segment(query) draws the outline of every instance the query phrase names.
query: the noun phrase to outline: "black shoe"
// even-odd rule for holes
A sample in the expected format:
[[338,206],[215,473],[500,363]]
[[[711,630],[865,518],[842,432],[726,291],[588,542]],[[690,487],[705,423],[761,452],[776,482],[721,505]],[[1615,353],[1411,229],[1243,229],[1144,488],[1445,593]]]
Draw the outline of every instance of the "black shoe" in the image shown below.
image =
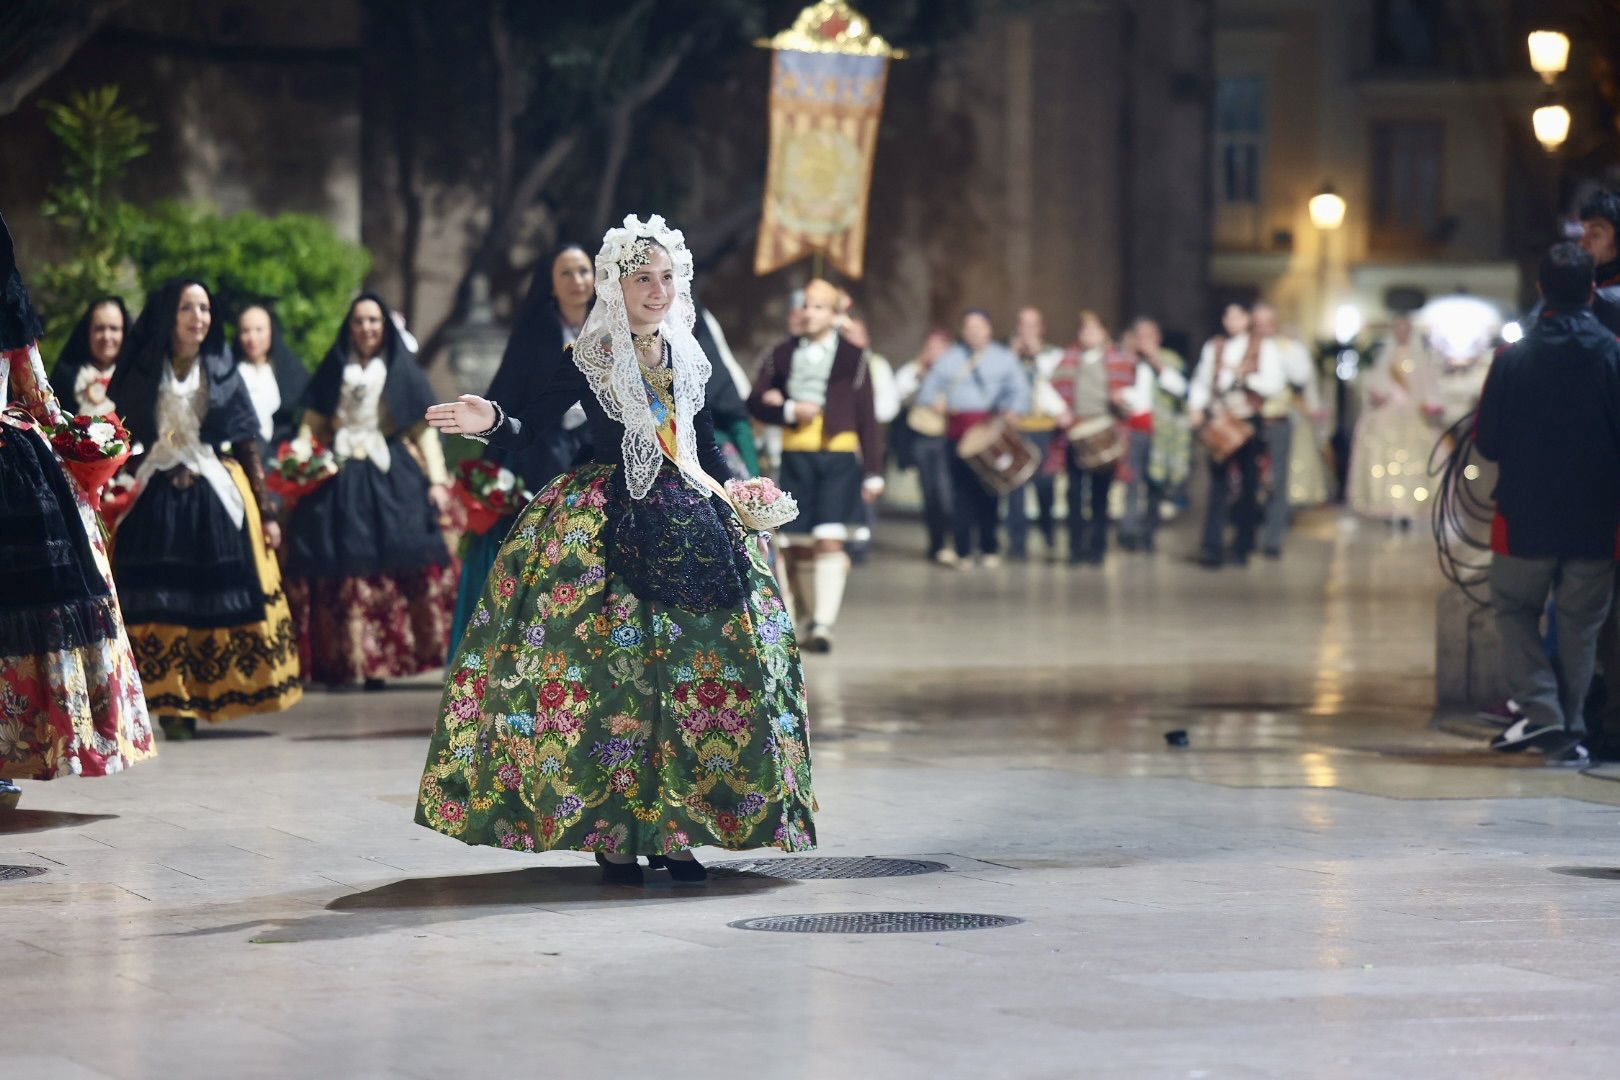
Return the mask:
[[1234,552],[1230,557],[1228,561],[1232,566],[1241,567],[1247,567],[1250,558],[1249,553],[1245,552]]
[[1222,557],[1216,554],[1211,554],[1206,552],[1197,556],[1194,560],[1198,566],[1208,570],[1217,570],[1221,568],[1223,564]]
[[1271,548],[1269,547],[1264,549],[1263,553],[1266,559],[1277,560],[1282,557],[1282,552],[1280,548]]
[[1565,734],[1563,728],[1553,725],[1539,724],[1526,717],[1517,721],[1490,741],[1490,749],[1502,752],[1518,752],[1538,744],[1545,745]]
[[708,871],[694,857],[689,859],[661,858],[662,865],[660,868],[668,872],[673,881],[683,884],[693,884],[705,882],[708,878]]
[[194,738],[197,730],[195,718],[187,717],[161,716],[159,720],[160,726],[165,736],[168,741],[186,741]]
[[1579,736],[1575,736],[1564,740],[1558,745],[1549,747],[1544,754],[1544,763],[1550,767],[1582,768],[1592,764],[1591,756]]
[[373,692],[382,690],[386,688],[386,681],[380,678],[365,678],[363,685],[363,689],[369,692]]
[[622,864],[609,861],[602,853],[598,852],[595,856],[601,870],[601,881],[605,885],[639,886],[644,884],[644,875],[641,865],[635,861]]

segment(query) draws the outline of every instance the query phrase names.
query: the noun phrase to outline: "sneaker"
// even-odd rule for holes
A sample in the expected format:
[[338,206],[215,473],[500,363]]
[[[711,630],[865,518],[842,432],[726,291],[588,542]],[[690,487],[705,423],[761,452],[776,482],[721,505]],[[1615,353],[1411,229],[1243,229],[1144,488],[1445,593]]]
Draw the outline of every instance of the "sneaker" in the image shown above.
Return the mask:
[[979,560],[979,564],[986,569],[993,569],[1001,566],[1001,559],[999,555],[995,554],[983,554]]
[[1525,715],[1510,698],[1479,711],[1476,716],[1479,720],[1505,729],[1524,719]]
[[940,565],[948,567],[955,567],[959,565],[960,560],[954,549],[946,548],[935,552],[932,556],[932,560]]
[[1578,737],[1574,737],[1557,746],[1548,748],[1544,754],[1544,763],[1549,766],[1557,767],[1580,768],[1591,764],[1592,760],[1588,751]]
[[1500,734],[1493,738],[1489,745],[1492,750],[1504,752],[1519,752],[1539,742],[1543,742],[1553,737],[1563,735],[1563,727],[1536,723],[1527,717],[1523,717],[1515,722]]

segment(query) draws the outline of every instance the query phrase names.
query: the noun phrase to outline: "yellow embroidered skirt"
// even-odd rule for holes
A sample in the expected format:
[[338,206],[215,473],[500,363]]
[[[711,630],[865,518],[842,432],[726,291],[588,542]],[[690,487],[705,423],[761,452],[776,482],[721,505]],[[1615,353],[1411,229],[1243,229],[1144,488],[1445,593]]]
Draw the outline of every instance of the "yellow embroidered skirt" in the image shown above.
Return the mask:
[[265,544],[259,512],[244,472],[235,461],[223,461],[245,503],[245,520],[235,527],[220,499],[204,480],[180,468],[153,474],[118,530],[113,560],[129,634],[151,715],[218,723],[244,715],[282,711],[299,701],[302,692],[296,639],[277,561]]

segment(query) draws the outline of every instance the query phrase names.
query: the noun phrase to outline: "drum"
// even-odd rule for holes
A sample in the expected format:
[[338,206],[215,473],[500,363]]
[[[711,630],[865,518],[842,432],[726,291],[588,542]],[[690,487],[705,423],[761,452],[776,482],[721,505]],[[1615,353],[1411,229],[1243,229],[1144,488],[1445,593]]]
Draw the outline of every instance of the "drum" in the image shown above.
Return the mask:
[[1126,438],[1113,417],[1105,415],[1080,419],[1069,427],[1066,432],[1077,466],[1087,471],[1105,468],[1112,465],[1124,456],[1128,444]]
[[944,412],[925,405],[918,404],[912,406],[908,411],[906,417],[907,426],[920,437],[940,437],[946,434],[947,420]]
[[1223,463],[1250,441],[1255,435],[1254,425],[1245,420],[1234,417],[1229,413],[1222,411],[1213,414],[1198,431],[1198,436],[1215,464]]
[[981,422],[968,429],[959,442],[957,450],[959,456],[968,463],[985,487],[999,496],[1009,494],[1023,487],[1034,475],[1040,464],[1040,454],[1036,447],[1011,424],[999,418],[993,418]]

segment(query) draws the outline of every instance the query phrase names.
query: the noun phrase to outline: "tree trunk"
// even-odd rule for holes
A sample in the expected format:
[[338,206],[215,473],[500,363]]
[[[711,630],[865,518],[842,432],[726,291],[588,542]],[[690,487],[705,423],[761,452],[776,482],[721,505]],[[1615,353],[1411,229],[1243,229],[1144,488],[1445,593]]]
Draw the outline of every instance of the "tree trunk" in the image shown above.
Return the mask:
[[58,25],[40,32],[45,39],[39,42],[24,42],[23,58],[17,65],[6,70],[0,78],[0,117],[15,111],[30,94],[65,65],[79,48],[125,0],[94,0],[76,11]]

